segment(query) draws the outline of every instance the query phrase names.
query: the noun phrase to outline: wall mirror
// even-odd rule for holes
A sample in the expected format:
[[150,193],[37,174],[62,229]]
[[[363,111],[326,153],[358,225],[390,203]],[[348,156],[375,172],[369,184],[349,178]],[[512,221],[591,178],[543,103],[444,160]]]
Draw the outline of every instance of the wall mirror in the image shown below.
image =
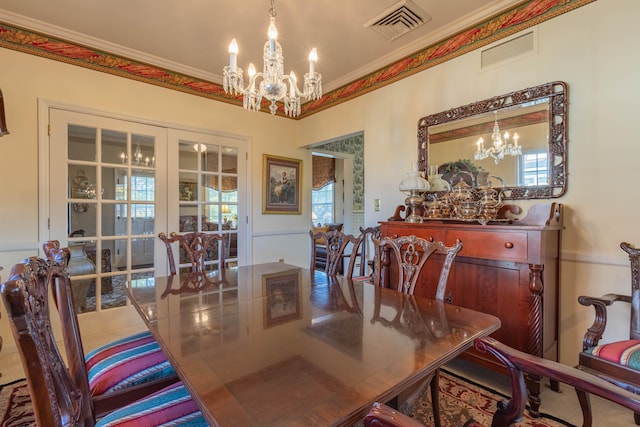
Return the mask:
[[424,117],[418,121],[418,168],[427,175],[441,174],[443,179],[454,185],[461,179],[472,185],[490,185],[502,189],[503,199],[512,200],[557,198],[566,193],[567,179],[567,127],[568,93],[566,83],[556,81],[498,96]]

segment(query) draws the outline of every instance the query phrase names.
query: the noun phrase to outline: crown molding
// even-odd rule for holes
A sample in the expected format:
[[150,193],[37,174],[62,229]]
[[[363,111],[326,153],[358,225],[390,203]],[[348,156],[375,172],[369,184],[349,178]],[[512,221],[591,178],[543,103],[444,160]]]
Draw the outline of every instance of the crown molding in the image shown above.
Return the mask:
[[[292,120],[298,120],[385,86],[484,46],[597,0],[527,0],[501,10],[510,1],[506,0],[461,18],[445,30],[417,41],[391,55],[386,56],[342,78],[344,85],[327,91],[320,100],[303,103],[301,115]],[[0,23],[0,47],[38,56],[215,100],[235,105],[242,106],[242,97],[225,94],[220,76],[100,40],[64,30],[40,21],[32,20],[4,11]],[[280,104],[277,114],[285,117]],[[374,72],[366,72],[378,64],[379,68]],[[482,19],[478,18],[492,12],[492,16]],[[391,59],[406,54],[400,59]],[[72,40],[83,40],[82,44]]]

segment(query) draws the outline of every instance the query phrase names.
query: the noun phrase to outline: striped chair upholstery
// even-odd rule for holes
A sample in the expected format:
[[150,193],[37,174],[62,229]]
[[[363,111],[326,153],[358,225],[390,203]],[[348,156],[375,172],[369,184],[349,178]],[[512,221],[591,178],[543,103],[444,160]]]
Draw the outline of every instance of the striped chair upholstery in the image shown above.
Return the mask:
[[104,345],[88,353],[85,358],[88,374],[89,384],[92,396],[102,395],[102,394],[154,381],[177,376],[176,372],[149,331],[145,331]]
[[621,341],[598,345],[585,350],[585,352],[592,355],[617,364],[628,367],[632,369],[640,370],[640,340],[625,340]]
[[[130,399],[117,409],[98,416],[92,397],[89,392],[88,376],[84,371],[84,377],[75,374],[73,370],[84,367],[71,362],[84,358],[80,346],[73,347],[74,352],[68,352],[69,368],[63,358],[54,335],[49,312],[49,285],[57,286],[59,311],[73,309],[65,284],[70,283],[64,266],[36,257],[32,257],[12,267],[7,283],[0,284],[0,294],[4,303],[11,330],[25,371],[35,417],[38,426],[80,426],[91,427],[95,425],[100,427],[151,426],[208,426],[207,422],[184,386],[181,382],[175,382],[137,399]],[[61,286],[59,278],[66,278]]]
[[154,426],[167,425],[174,427],[186,426],[193,427],[205,427],[209,425],[204,418],[188,392],[182,383],[178,382],[144,398],[106,415],[96,423],[96,427]]

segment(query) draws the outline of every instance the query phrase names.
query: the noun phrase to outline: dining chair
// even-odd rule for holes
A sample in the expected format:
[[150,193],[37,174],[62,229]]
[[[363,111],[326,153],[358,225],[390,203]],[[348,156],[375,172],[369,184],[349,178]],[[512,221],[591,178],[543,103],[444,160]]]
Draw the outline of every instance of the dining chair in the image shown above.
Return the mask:
[[[408,236],[372,238],[374,245],[374,262],[372,280],[375,286],[384,286],[386,281],[390,281],[389,274],[391,270],[396,271],[397,277],[395,289],[405,294],[413,295],[418,277],[429,259],[434,254],[439,254],[444,256],[439,275],[435,296],[436,301],[443,301],[445,297],[446,287],[450,271],[454,260],[457,254],[462,248],[462,244],[458,239],[453,246],[447,246],[441,241],[432,241],[412,235]],[[431,396],[435,426],[440,427],[439,394],[438,388],[440,371],[436,370],[433,375],[415,388],[404,391],[396,404],[401,404],[405,413],[409,412],[420,394],[429,386],[431,391]]]
[[164,243],[166,247],[169,265],[170,274],[174,275],[177,273],[174,254],[172,246],[174,242],[178,242],[179,253],[178,265],[189,263],[191,264],[191,272],[204,272],[208,266],[214,266],[221,269],[225,268],[225,252],[228,235],[200,232],[193,232],[182,234],[171,232],[168,237],[163,231],[158,236]]
[[70,290],[68,273],[64,265],[36,257],[31,257],[13,266],[8,280],[0,286],[0,291],[14,339],[24,368],[37,426],[88,426],[111,427],[125,425],[181,425],[206,426],[207,424],[195,403],[182,383],[176,382],[138,400],[129,399],[127,404],[102,416],[96,412],[84,364],[73,364],[74,359],[79,361],[83,356],[81,343],[67,351],[69,364],[68,368],[58,348],[51,323],[49,305],[49,287],[56,287],[58,310],[75,314]]
[[[548,377],[555,381],[571,386],[575,390],[582,410],[583,420],[583,427],[589,427],[593,424],[592,409],[590,403],[590,395],[595,395],[627,408],[637,413],[640,408],[640,400],[637,395],[598,377],[560,363],[525,353],[508,346],[490,337],[483,337],[475,340],[474,344],[477,351],[488,352],[497,358],[505,367],[511,383],[511,395],[508,401],[499,403],[492,419],[491,427],[505,427],[510,426],[519,421],[526,407],[527,399],[527,390],[525,382],[525,375],[535,375]],[[377,402],[372,406],[363,422],[365,427],[417,427],[422,425],[414,419],[403,414],[381,403]],[[481,427],[480,423],[472,419],[463,424],[467,427]]]
[[413,294],[418,277],[430,257],[434,254],[439,254],[445,256],[441,266],[435,295],[437,300],[443,300],[450,271],[455,257],[462,248],[462,244],[458,239],[453,246],[448,247],[441,241],[432,241],[412,235],[394,238],[390,237],[374,238],[374,264],[373,281],[376,286],[383,286],[389,279],[389,266],[395,266],[398,275],[395,286],[396,290],[408,294]]
[[[373,269],[373,258],[371,255],[373,252],[373,238],[379,239],[381,236],[381,227],[379,226],[366,227],[368,228],[359,227],[360,232],[359,243],[357,247],[357,256],[359,259],[359,266],[357,278],[365,278],[371,276]],[[350,263],[348,271],[346,275],[349,277],[354,277],[355,263]]]
[[[621,242],[620,247],[628,254],[631,270],[631,291],[629,295],[609,293],[600,297],[586,296],[580,296],[577,301],[583,306],[593,306],[595,313],[594,323],[586,332],[583,339],[583,347],[579,355],[578,368],[607,380],[635,393],[640,394],[640,249],[627,242]],[[605,343],[600,343],[607,326],[608,307],[612,306],[614,302],[620,302],[627,303],[630,313],[629,339]],[[634,416],[635,425],[640,425],[640,413],[636,412]]]
[[43,244],[44,253],[51,264],[56,266],[56,273],[61,276],[51,290],[59,314],[64,344],[72,374],[77,383],[88,382],[90,394],[96,414],[100,416],[135,400],[144,397],[178,381],[177,373],[152,335],[148,330],[107,343],[85,354],[83,346],[72,288],[73,284],[68,277],[67,265],[70,255],[69,248],[61,247],[58,240],[50,240]]
[[[360,242],[358,238],[350,234],[346,234],[338,230],[334,229],[332,230],[315,232],[310,229],[309,233],[311,240],[311,259],[310,270],[315,269],[318,258],[322,258],[324,262],[324,269],[327,274],[332,275],[341,274],[343,271],[343,262],[345,258],[349,258],[348,272],[353,270],[357,254],[357,249]],[[347,248],[351,251],[347,253]]]

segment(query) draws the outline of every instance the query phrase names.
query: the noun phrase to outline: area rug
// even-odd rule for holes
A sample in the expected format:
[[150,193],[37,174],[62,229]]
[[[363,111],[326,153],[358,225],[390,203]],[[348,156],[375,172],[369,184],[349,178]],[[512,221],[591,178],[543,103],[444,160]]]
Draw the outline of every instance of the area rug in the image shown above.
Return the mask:
[[26,380],[22,379],[6,384],[0,386],[0,427],[15,427],[36,426],[35,418],[32,411],[31,400]]
[[[439,382],[439,396],[442,427],[454,427],[462,426],[472,418],[483,425],[490,426],[492,417],[496,409],[498,401],[507,400],[509,397],[482,385],[448,371],[441,368]],[[521,427],[575,427],[574,425],[550,414],[541,413],[541,418],[531,418],[526,410],[521,422],[514,425]],[[430,426],[434,425],[430,393],[428,390],[416,403],[411,415],[425,425]]]
[[[442,427],[454,427],[463,426],[465,422],[472,418],[484,425],[489,426],[498,401],[507,397],[477,383],[461,378],[450,372],[441,370],[440,377],[440,406]],[[36,426],[26,380],[19,380],[0,387],[0,427],[17,427]],[[522,427],[576,427],[552,415],[544,414],[538,419],[533,419],[525,413],[522,422],[515,425]],[[429,391],[417,401],[412,416],[426,426],[434,426]]]

